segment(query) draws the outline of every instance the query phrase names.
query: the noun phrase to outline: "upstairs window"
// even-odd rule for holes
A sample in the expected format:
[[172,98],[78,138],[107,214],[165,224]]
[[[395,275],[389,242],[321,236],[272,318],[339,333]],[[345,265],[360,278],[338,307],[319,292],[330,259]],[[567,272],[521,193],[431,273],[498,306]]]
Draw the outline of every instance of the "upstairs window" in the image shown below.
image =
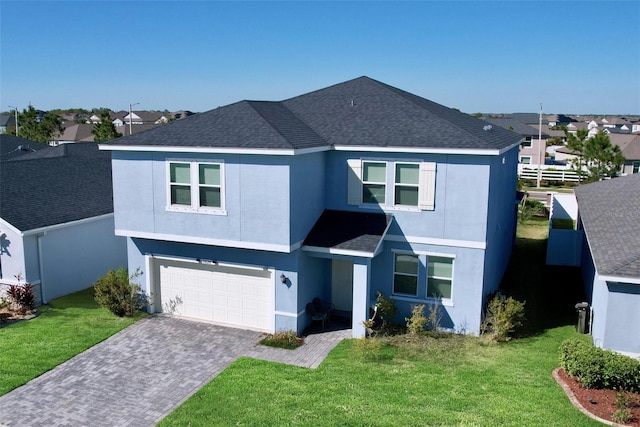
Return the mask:
[[[351,205],[368,205],[375,204],[384,208],[412,210],[435,210],[435,194],[436,164],[432,162],[413,162],[348,159],[348,198],[347,202]],[[387,174],[387,167],[393,173]]]
[[419,164],[415,163],[396,163],[395,176],[394,199],[394,205],[413,206],[418,206],[419,202]]
[[216,213],[223,212],[224,204],[223,171],[223,163],[180,161],[173,161],[168,163],[168,210],[189,211]]
[[640,171],[640,161],[634,161],[632,165],[632,173],[639,173]]
[[379,204],[385,204],[386,182],[386,163],[382,162],[363,162],[362,165],[363,174],[362,179],[362,203]]

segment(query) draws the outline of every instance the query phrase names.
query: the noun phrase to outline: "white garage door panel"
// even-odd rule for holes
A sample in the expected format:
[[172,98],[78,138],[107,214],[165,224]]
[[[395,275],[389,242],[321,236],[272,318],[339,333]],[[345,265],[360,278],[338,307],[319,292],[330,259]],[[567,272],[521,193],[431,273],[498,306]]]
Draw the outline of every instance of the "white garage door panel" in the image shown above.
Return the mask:
[[161,261],[159,265],[160,289],[162,311],[184,316],[208,320],[253,329],[271,331],[274,317],[274,286],[270,271],[183,263],[174,261]]

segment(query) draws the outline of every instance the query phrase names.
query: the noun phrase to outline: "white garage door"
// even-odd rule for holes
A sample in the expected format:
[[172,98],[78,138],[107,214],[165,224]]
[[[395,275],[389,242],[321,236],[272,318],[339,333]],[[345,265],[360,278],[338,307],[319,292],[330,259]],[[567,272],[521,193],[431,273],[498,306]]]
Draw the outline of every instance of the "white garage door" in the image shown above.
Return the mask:
[[271,272],[267,270],[188,263],[173,261],[159,261],[159,268],[161,311],[181,316],[207,320],[244,328],[272,332],[274,319],[274,287]]

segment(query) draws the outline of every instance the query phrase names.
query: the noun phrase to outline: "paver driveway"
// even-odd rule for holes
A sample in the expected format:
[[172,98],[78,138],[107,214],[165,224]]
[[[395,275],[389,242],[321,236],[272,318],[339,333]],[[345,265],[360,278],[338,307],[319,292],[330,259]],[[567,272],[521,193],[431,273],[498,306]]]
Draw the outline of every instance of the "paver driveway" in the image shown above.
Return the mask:
[[0,425],[13,426],[132,426],[141,427],[154,425],[239,357],[244,356],[313,368],[317,367],[327,354],[341,339],[350,337],[351,331],[339,331],[309,336],[302,347],[292,351],[257,345],[262,333],[225,327],[170,317],[154,316],[142,320],[21,387],[0,397]]

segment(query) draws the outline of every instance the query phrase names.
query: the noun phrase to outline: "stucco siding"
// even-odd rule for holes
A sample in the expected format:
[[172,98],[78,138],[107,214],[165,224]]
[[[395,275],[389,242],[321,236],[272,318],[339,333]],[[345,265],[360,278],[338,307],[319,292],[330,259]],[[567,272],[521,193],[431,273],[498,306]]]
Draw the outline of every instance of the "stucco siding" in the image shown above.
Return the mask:
[[[289,167],[287,158],[278,156],[251,156],[180,153],[154,153],[152,157],[146,154],[123,152],[114,152],[113,169],[116,221],[116,228],[121,235],[153,236],[161,239],[179,241],[188,238],[284,245],[288,245],[290,241],[289,224],[290,213],[289,196]],[[168,209],[168,161],[217,162],[223,164],[224,212],[211,213],[193,212],[178,212]]]
[[603,347],[636,355],[640,355],[640,285],[634,284],[609,282],[607,285],[609,293],[608,297],[606,333],[603,342]]
[[3,226],[0,230],[2,236],[0,242],[1,246],[0,253],[0,280],[5,283],[13,283],[15,280],[15,275],[21,274],[27,281],[32,281],[39,280],[39,273],[36,271],[27,273],[25,264],[24,247],[23,237],[16,233],[11,229]]
[[[483,286],[484,250],[480,249],[427,245],[385,241],[383,252],[372,260],[372,268],[370,294],[370,300],[374,302],[377,291],[381,291],[387,298],[392,297],[396,300],[399,311],[397,321],[404,324],[404,318],[410,316],[412,305],[419,304],[431,305],[434,301],[426,298],[427,278],[427,262],[429,255],[437,255],[454,257],[452,296],[451,301],[436,305],[442,314],[441,327],[452,330],[475,334],[479,334]],[[393,294],[394,266],[394,251],[410,252],[419,255],[418,294],[415,298]]]
[[493,157],[491,161],[491,168],[486,223],[487,230],[486,235],[486,244],[484,276],[484,286],[483,297],[499,288],[501,282],[509,262],[515,237],[516,217],[516,206],[515,202],[516,196],[517,172],[517,146],[501,156]]
[[609,310],[609,294],[606,282],[598,279],[596,274],[596,277],[593,282],[593,292],[591,302],[591,332],[594,345],[600,347],[604,347],[604,341],[607,329]]
[[325,207],[325,193],[334,191],[337,189],[325,187],[326,162],[326,151],[317,153],[297,156],[290,158],[291,178],[291,213],[290,217],[291,223],[291,243],[295,244],[304,240]]
[[126,238],[115,236],[113,217],[109,216],[97,220],[49,231],[40,237],[40,249],[42,268],[42,287],[43,301],[47,302],[51,300],[92,286],[94,282],[111,268],[116,268],[127,265]]

